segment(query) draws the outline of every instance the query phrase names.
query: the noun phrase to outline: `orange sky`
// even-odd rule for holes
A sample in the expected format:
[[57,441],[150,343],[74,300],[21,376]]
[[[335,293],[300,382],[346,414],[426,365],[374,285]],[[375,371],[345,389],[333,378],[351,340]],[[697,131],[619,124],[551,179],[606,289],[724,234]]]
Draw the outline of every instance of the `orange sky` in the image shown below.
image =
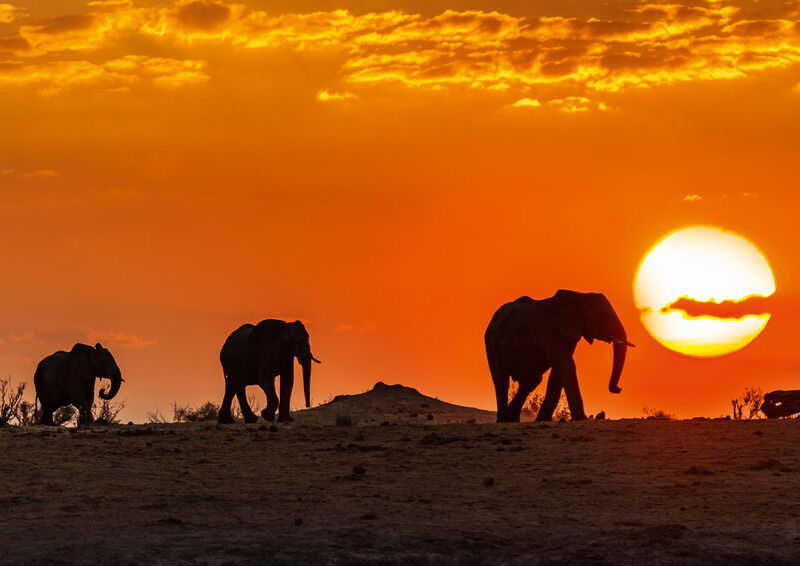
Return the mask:
[[[30,382],[38,359],[78,341],[103,342],[114,354],[126,379],[119,397],[129,405],[124,417],[139,420],[157,407],[166,413],[170,402],[197,403],[223,396],[218,351],[229,332],[240,324],[270,317],[306,320],[315,355],[323,360],[311,380],[314,401],[367,389],[376,381],[400,382],[452,402],[495,408],[483,347],[483,332],[496,307],[521,295],[543,298],[562,288],[606,293],[636,344],[622,377],[620,397],[607,393],[612,348],[602,343],[579,345],[576,363],[588,414],[604,409],[610,417],[641,416],[645,406],[685,416],[728,414],[731,399],[746,386],[800,389],[800,357],[794,340],[800,313],[798,202],[800,134],[800,2],[595,3],[579,1],[266,1],[222,2],[0,0],[0,227],[3,237],[3,274],[0,306],[0,371]],[[772,318],[763,334],[745,349],[727,357],[697,360],[668,351],[648,336],[633,305],[632,282],[640,257],[660,236],[692,223],[717,225],[744,235],[766,254],[778,283]]]

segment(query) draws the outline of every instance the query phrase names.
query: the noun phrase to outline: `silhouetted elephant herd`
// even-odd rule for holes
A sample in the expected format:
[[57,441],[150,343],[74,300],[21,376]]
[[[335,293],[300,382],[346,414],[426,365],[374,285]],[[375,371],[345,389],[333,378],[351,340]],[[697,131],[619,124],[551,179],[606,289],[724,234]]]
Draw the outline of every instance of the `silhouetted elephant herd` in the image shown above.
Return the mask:
[[[497,422],[518,422],[526,398],[542,380],[545,371],[552,369],[537,420],[551,420],[562,390],[566,393],[572,420],[586,419],[572,355],[581,337],[591,343],[596,339],[614,344],[614,359],[609,389],[613,394],[621,391],[618,385],[629,343],[623,326],[608,300],[601,294],[559,290],[554,296],[543,300],[522,297],[501,307],[494,315],[485,332],[486,353],[496,393]],[[294,381],[294,359],[302,366],[306,408],[310,406],[311,363],[319,361],[311,353],[309,335],[302,323],[268,319],[254,325],[246,323],[230,334],[219,354],[225,381],[224,395],[218,416],[219,423],[232,423],[231,404],[233,396],[237,397],[245,422],[252,423],[258,419],[249,406],[245,393],[246,385],[259,385],[266,394],[267,405],[260,415],[270,422],[278,411],[278,422],[291,422],[290,402]],[[110,352],[99,343],[94,347],[77,343],[69,352],[59,351],[43,359],[37,367],[34,377],[37,400],[41,402],[40,424],[53,425],[53,411],[65,405],[74,405],[79,411],[79,424],[91,424],[95,378],[108,378],[111,382],[110,389],[98,393],[102,399],[113,399],[123,382],[121,372]],[[509,377],[520,384],[514,398],[508,402]],[[280,375],[280,398],[276,392],[274,379]]]

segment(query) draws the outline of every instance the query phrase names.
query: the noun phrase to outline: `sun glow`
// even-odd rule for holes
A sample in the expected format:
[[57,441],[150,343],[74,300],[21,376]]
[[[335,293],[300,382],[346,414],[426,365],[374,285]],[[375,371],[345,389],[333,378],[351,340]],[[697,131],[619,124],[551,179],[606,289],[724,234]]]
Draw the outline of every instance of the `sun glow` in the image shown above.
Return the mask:
[[[652,336],[667,348],[690,356],[705,357],[724,355],[743,348],[759,335],[769,320],[771,314],[755,307],[755,299],[771,296],[775,291],[775,281],[771,270],[764,256],[755,246],[739,235],[713,227],[691,227],[674,232],[661,240],[646,254],[636,274],[634,285],[634,297],[645,327]],[[750,306],[751,311],[725,314],[725,304],[740,311]]]

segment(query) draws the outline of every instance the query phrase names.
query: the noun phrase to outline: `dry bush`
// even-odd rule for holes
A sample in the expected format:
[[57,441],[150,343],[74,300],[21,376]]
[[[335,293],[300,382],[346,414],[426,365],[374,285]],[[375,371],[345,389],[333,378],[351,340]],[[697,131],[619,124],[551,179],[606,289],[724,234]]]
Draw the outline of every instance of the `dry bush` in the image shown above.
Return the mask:
[[[529,414],[534,419],[538,414],[545,396],[534,391],[528,397],[523,405],[521,412]],[[567,399],[563,390],[553,415],[554,420],[570,420],[571,416],[569,411]],[[509,378],[509,387],[508,402],[512,401],[518,390],[518,383]]]
[[153,412],[147,412],[146,415],[148,424],[163,424],[168,422],[166,418],[160,412],[158,408]]
[[119,424],[120,420],[119,415],[125,407],[125,401],[112,402],[112,400],[102,399],[99,405],[95,403],[92,408],[94,419],[96,424]]
[[[246,396],[248,404],[251,408],[252,412],[258,414],[261,408],[260,404],[257,399],[254,393],[250,393]],[[237,419],[243,418],[243,414],[237,398],[237,402],[232,406],[232,416]]]
[[763,402],[764,394],[761,388],[751,386],[745,388],[743,392],[736,398],[731,400],[733,412],[732,418],[738,420],[744,419],[743,412],[746,407],[748,411],[747,419],[762,418],[759,414],[759,410]]
[[16,386],[12,386],[11,381],[11,375],[0,380],[0,426],[4,426],[10,423],[11,419],[16,417],[22,400],[26,384],[25,382],[19,382]]
[[35,424],[39,415],[39,411],[37,411],[35,404],[27,401],[21,401],[18,406],[15,415],[16,420],[18,425],[22,426],[26,426]]
[[675,418],[674,415],[660,409],[657,409],[644,407],[643,412],[648,419],[652,419],[671,420]]
[[212,402],[209,401],[199,407],[195,408],[188,406],[178,406],[177,403],[173,403],[173,422],[190,422],[213,421],[217,420],[218,416],[218,406]]
[[66,405],[56,410],[53,415],[53,421],[55,425],[70,424],[78,425],[77,424],[78,411],[71,405]]

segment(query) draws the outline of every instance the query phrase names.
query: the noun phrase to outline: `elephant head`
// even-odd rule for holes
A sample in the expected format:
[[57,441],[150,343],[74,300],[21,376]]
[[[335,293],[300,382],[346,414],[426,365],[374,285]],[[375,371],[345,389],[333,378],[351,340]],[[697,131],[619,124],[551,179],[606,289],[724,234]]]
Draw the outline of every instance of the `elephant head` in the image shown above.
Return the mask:
[[88,353],[90,366],[93,376],[110,379],[111,385],[109,389],[99,391],[99,396],[103,399],[109,400],[114,398],[119,391],[122,381],[121,372],[109,350],[105,348],[98,342],[94,349],[90,349]]
[[581,337],[591,344],[595,339],[613,344],[614,357],[611,376],[609,382],[609,390],[613,393],[620,393],[619,381],[625,360],[628,346],[635,346],[627,340],[626,331],[609,301],[602,293],[579,293],[571,291],[559,290],[554,297],[557,308],[555,322],[556,330],[563,336],[570,340],[578,341]]
[[304,394],[306,407],[310,407],[310,391],[311,369],[311,362],[322,363],[311,354],[309,339],[309,335],[301,321],[296,321],[287,324],[287,328],[292,354],[301,366],[303,371]]
[[309,339],[309,335],[301,321],[289,323],[273,319],[269,319],[261,322],[255,327],[249,339],[256,344],[263,354],[281,363],[293,363],[295,357],[302,368],[306,407],[310,407],[311,362],[322,363],[311,354]]

